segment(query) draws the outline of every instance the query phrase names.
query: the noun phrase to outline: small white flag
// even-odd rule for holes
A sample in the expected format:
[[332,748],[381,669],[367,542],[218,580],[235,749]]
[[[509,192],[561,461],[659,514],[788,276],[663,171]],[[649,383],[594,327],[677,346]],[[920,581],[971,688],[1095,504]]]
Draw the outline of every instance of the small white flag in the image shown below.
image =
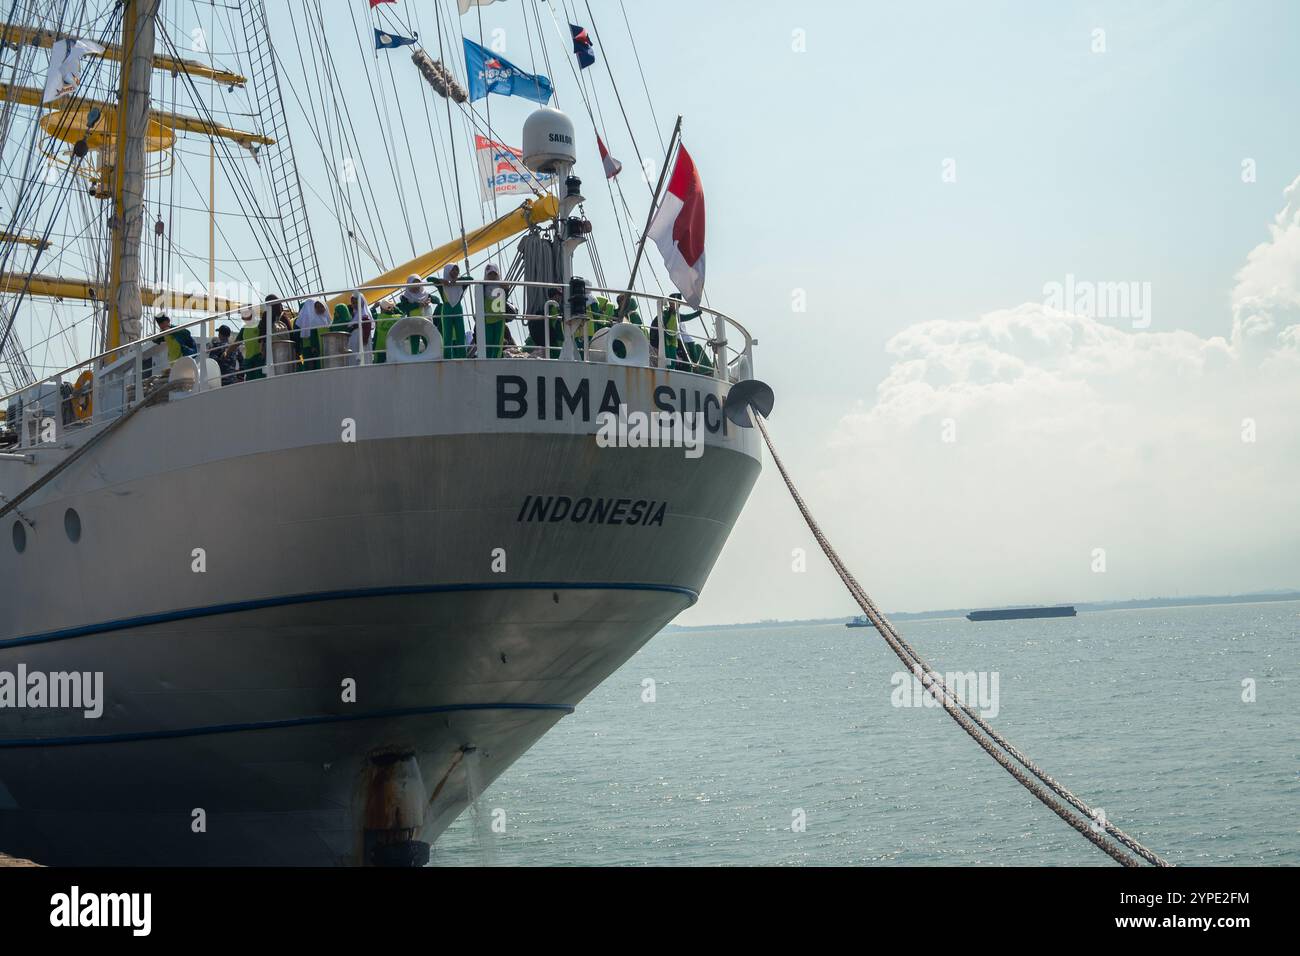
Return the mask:
[[49,104],[62,97],[76,91],[81,78],[81,61],[84,56],[90,54],[102,54],[105,48],[93,41],[63,38],[52,43],[50,54],[50,66],[44,91],[42,103]]
[[458,0],[459,11],[462,16],[469,11],[471,7],[478,6],[485,6],[497,1],[495,0]]

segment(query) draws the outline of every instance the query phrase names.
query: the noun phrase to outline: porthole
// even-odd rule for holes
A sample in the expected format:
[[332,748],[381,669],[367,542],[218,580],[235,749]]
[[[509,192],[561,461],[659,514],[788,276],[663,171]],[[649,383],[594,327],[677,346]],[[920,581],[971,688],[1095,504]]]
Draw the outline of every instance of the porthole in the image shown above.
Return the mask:
[[15,550],[19,553],[24,553],[27,543],[27,537],[26,530],[21,521],[15,521],[12,530],[12,537]]
[[75,509],[70,508],[65,511],[64,523],[66,533],[70,541],[75,543],[79,541],[82,533],[82,527],[81,520],[78,513]]

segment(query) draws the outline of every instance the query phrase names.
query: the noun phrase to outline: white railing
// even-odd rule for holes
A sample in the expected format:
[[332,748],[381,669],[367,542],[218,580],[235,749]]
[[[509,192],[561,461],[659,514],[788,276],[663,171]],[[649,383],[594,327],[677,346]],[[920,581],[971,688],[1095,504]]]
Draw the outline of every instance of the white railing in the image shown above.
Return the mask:
[[[751,377],[754,341],[745,328],[721,312],[705,307],[694,309],[679,300],[656,294],[588,286],[587,291],[619,307],[618,296],[628,293],[640,310],[641,324],[629,319],[611,323],[607,316],[584,313],[565,320],[560,342],[552,341],[552,322],[560,318],[512,309],[511,295],[525,297],[528,289],[549,290],[561,288],[554,283],[484,281],[462,281],[465,320],[474,319],[474,333],[460,355],[437,355],[441,334],[430,302],[409,316],[383,314],[367,319],[352,315],[349,330],[360,328],[359,349],[350,350],[342,332],[318,326],[321,352],[304,358],[296,327],[271,328],[254,340],[260,347],[261,363],[242,355],[237,370],[223,372],[213,357],[227,347],[237,354],[253,342],[241,342],[242,309],[207,315],[102,353],[0,398],[0,409],[7,411],[7,437],[0,431],[0,449],[58,443],[65,429],[80,428],[115,418],[145,398],[157,384],[180,377],[192,383],[180,391],[199,392],[285,374],[402,361],[481,359],[508,361],[536,359],[635,365],[703,375],[733,382]],[[274,304],[286,310],[296,303],[344,297],[344,305],[371,292],[392,292],[393,286],[368,286],[290,297],[252,306],[256,329]],[[505,326],[510,335],[499,345],[489,344],[483,314],[483,286],[505,289]],[[417,352],[390,338],[381,352],[374,349],[378,331],[406,317],[434,323],[410,325],[398,338],[423,339],[423,348]],[[191,331],[198,353],[169,362],[167,337],[182,330]],[[663,317],[669,302],[678,310],[678,330],[665,334]],[[224,319],[234,326],[229,342],[223,345],[214,333]],[[530,322],[543,341],[529,343],[525,334]],[[378,301],[395,301],[401,290]],[[683,311],[693,316],[685,322],[679,318]]]

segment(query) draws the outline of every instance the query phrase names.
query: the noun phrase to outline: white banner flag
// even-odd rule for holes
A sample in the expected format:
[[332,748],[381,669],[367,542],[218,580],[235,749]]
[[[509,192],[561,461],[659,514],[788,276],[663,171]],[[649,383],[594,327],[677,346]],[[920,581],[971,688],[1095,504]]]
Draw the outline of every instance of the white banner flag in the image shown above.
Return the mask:
[[481,197],[484,203],[491,201],[494,196],[511,195],[531,196],[538,192],[545,192],[553,186],[555,177],[551,174],[536,174],[523,165],[521,150],[503,145],[477,134],[475,140],[480,177]]
[[76,91],[81,77],[81,58],[88,54],[103,54],[104,48],[93,41],[63,38],[54,42],[50,50],[50,65],[42,102],[47,104]]
[[486,6],[496,1],[494,0],[458,0],[459,11],[462,16],[475,6]]

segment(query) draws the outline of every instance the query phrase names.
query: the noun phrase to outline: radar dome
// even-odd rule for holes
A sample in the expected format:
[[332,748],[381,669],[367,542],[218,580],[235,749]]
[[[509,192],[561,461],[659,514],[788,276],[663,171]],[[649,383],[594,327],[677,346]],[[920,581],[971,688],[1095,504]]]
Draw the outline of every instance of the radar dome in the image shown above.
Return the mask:
[[525,165],[536,172],[557,173],[561,167],[574,165],[576,161],[576,148],[573,123],[563,112],[544,106],[532,113],[525,122],[523,129],[522,144],[523,160]]

